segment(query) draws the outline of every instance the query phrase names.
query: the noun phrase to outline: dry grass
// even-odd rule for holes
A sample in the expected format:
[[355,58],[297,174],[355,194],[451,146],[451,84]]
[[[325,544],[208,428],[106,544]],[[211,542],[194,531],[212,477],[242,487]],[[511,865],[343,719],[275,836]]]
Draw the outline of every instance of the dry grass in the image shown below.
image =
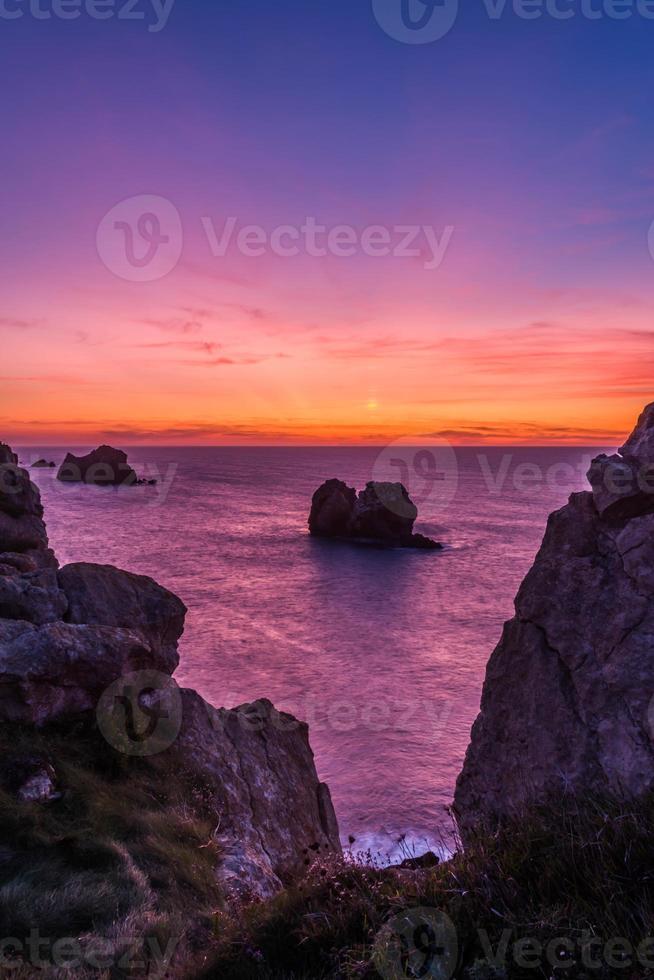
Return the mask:
[[[451,860],[430,871],[410,872],[357,865],[347,858],[316,864],[302,883],[266,905],[243,910],[238,921],[223,920],[218,953],[204,979],[314,980],[318,978],[379,978],[372,961],[375,938],[389,918],[410,908],[425,907],[445,911],[457,928],[459,960],[454,976],[476,980],[501,980],[505,978],[593,977],[608,980],[619,976],[629,980],[654,975],[633,956],[608,958],[603,944],[623,936],[635,948],[654,932],[654,801],[648,800],[631,807],[588,800],[582,809],[568,799],[539,809],[491,834],[482,833]],[[516,942],[524,937],[544,944],[563,937],[575,949],[562,956],[554,946],[527,968],[516,962]],[[592,947],[593,968],[583,966],[582,945],[595,937],[603,942]],[[484,941],[495,951],[504,938],[507,952],[495,966],[489,961]],[[648,950],[654,967],[654,942]]]

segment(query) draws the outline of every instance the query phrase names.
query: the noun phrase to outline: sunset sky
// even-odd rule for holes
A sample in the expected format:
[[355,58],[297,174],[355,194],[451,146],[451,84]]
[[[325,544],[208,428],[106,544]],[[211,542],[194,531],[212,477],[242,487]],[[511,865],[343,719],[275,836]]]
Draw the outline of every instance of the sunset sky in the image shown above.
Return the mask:
[[[441,437],[456,443],[608,443],[619,442],[654,391],[654,267],[647,236],[654,217],[654,19],[520,19],[508,5],[501,19],[490,19],[482,1],[465,0],[453,30],[433,44],[404,44],[384,32],[367,0],[178,0],[163,30],[149,32],[150,0],[139,0],[146,20],[40,19],[31,14],[0,22],[3,136],[0,343],[0,438],[17,443],[382,443],[401,436],[418,441]],[[427,268],[430,256],[425,237],[417,239],[420,255],[314,255],[244,254],[233,241],[223,256],[212,254],[208,225],[219,237],[229,217],[244,226],[301,228],[308,216],[327,228],[383,226],[395,242],[397,226],[423,226],[452,235],[439,268]],[[170,272],[152,281],[130,281],[103,259],[103,218],[122,201],[143,195],[164,198],[181,217],[180,258]]]

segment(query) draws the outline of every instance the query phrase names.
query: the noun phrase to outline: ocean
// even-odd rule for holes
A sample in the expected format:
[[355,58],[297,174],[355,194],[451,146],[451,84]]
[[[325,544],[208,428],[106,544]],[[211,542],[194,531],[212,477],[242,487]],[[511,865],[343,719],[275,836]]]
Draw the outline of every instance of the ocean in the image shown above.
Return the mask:
[[[513,608],[513,597],[539,546],[548,513],[566,503],[569,493],[586,487],[584,472],[598,448],[412,448],[395,444],[392,448],[129,448],[129,461],[139,472],[160,479],[158,486],[111,489],[57,483],[54,470],[31,470],[42,491],[50,540],[62,564],[77,561],[108,563],[152,577],[179,595],[189,608],[177,679],[217,705],[230,707],[262,697],[308,722],[319,775],[330,785],[344,843],[393,859],[405,851],[438,847],[451,826],[448,808],[478,708],[486,663]],[[404,479],[420,511],[416,529],[444,543],[443,552],[387,550],[313,539],[306,532],[312,491],[333,476],[361,489],[370,478]],[[25,464],[42,456],[61,462],[65,449],[31,446],[19,452]]]

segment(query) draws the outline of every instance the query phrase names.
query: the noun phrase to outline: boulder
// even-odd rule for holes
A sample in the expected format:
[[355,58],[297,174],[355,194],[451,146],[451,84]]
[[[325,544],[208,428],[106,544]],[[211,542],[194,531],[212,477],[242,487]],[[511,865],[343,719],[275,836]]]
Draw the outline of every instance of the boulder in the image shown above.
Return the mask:
[[102,626],[76,625],[58,622],[37,626],[18,621],[7,630],[7,621],[0,619],[0,721],[39,727],[95,709],[104,690],[125,675],[144,670],[152,669],[165,671],[168,662],[154,657],[150,646],[138,632]]
[[137,483],[138,478],[136,473],[127,462],[127,455],[122,451],[103,445],[84,456],[78,457],[71,453],[68,453],[57,474],[57,479],[64,482],[79,482],[101,486],[131,486]]
[[44,459],[39,459],[32,464],[32,468],[54,468],[56,464],[52,461],[48,461]]
[[183,633],[186,608],[178,597],[148,577],[130,573],[111,566],[85,563],[74,563],[59,569],[58,582],[67,600],[66,622],[76,624],[88,624],[117,627],[137,631],[145,640],[153,653],[152,666],[171,674],[180,662],[176,644]]
[[68,603],[64,592],[59,588],[56,569],[52,568],[43,568],[25,572],[19,572],[13,564],[3,564],[0,555],[0,618],[24,620],[37,625],[61,620],[66,612]]
[[359,494],[340,480],[327,480],[314,494],[309,519],[309,530],[312,535],[394,547],[406,547],[426,549],[438,549],[443,546],[423,535],[413,533],[413,526],[418,513],[404,486],[398,483],[369,482]]
[[[645,495],[639,498],[642,509],[606,502],[606,488],[595,483],[592,492],[573,494],[565,507],[550,516],[542,546],[516,597],[514,618],[504,626],[503,635],[488,664],[479,715],[473,727],[471,741],[455,792],[455,808],[462,832],[481,821],[494,826],[502,817],[516,814],[530,804],[566,792],[578,795],[607,793],[621,797],[636,797],[654,788],[654,659],[652,655],[654,631],[654,518]],[[629,467],[646,467],[654,462],[650,405],[620,454]],[[602,456],[590,467],[593,474],[608,464]]]

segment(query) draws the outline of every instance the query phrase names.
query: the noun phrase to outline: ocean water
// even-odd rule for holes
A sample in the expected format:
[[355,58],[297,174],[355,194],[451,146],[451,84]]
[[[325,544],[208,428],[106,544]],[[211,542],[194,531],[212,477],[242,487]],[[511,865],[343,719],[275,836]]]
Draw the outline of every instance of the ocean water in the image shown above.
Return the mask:
[[[553,448],[418,450],[396,445],[391,452],[372,448],[132,448],[128,457],[137,470],[161,480],[157,487],[107,489],[57,483],[54,470],[31,470],[43,496],[50,539],[62,564],[73,560],[109,563],[152,577],[181,596],[189,609],[177,679],[217,705],[233,706],[264,696],[307,722],[320,777],[329,783],[344,840],[355,837],[354,847],[396,856],[401,838],[418,851],[437,844],[450,825],[447,811],[478,707],[486,662],[513,610],[513,597],[541,542],[547,514],[565,503],[570,492],[585,488],[584,470],[597,449]],[[370,478],[404,478],[421,511],[415,527],[445,544],[443,552],[383,550],[309,538],[306,527],[312,493],[324,479],[337,476],[360,489]],[[27,464],[44,455],[60,463],[65,450],[32,446],[19,454]]]

